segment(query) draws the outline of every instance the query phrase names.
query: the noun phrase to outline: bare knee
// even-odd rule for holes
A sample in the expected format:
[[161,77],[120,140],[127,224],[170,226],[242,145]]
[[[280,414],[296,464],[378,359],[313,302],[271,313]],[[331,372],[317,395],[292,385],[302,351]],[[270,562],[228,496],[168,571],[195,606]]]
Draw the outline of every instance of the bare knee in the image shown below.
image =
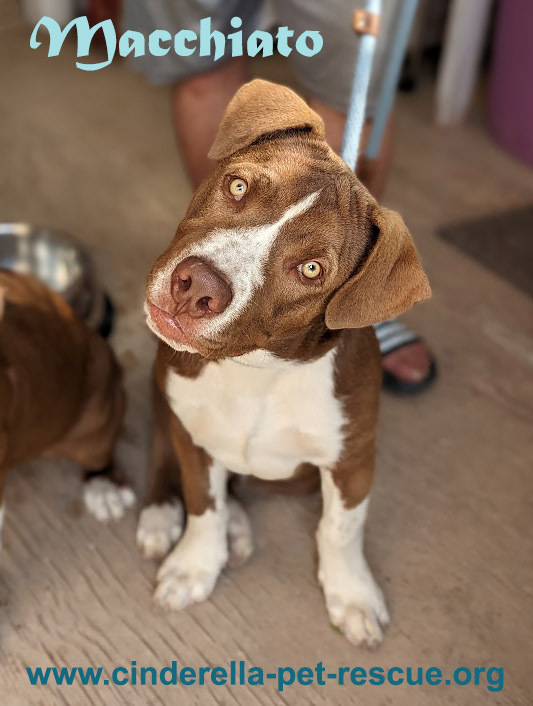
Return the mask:
[[175,85],[175,96],[185,96],[192,99],[204,99],[208,97],[212,100],[214,96],[221,95],[225,95],[229,93],[231,97],[237,88],[245,82],[248,76],[247,67],[247,60],[243,57],[237,57],[213,69],[186,78]]

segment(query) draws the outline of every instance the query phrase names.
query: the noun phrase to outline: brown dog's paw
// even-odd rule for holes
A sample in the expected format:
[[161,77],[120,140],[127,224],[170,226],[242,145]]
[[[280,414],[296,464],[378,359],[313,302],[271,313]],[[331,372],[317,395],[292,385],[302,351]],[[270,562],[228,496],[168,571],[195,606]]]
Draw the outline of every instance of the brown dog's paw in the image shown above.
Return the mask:
[[166,555],[182,535],[184,522],[184,513],[182,504],[178,500],[171,502],[151,505],[143,509],[140,515],[136,536],[138,548],[145,559],[161,558]]
[[181,573],[177,571],[168,573],[159,580],[154,596],[156,604],[167,610],[183,610],[193,603],[205,601],[214,589],[218,574],[206,571],[199,570]]
[[155,603],[167,610],[183,610],[191,604],[206,600],[213,590],[219,575],[228,560],[228,555],[226,538],[217,528],[213,531],[199,531],[193,522],[189,519],[187,529],[182,539],[161,565],[157,577],[157,586],[154,596]]
[[374,648],[380,645],[383,639],[383,631],[389,622],[389,616],[383,594],[372,575],[364,557],[353,552],[350,553],[350,560],[342,553],[330,552],[327,556],[321,555],[318,577],[324,591],[327,609],[332,625],[340,630],[353,645]]
[[347,603],[338,596],[326,597],[327,607],[330,619],[333,625],[340,630],[351,643],[357,646],[365,645],[369,648],[377,648],[383,640],[383,630],[389,622],[389,616],[382,596],[376,596],[373,602]]
[[119,486],[109,479],[96,477],[85,482],[83,490],[83,498],[85,506],[89,513],[95,517],[99,522],[107,522],[111,520],[120,520],[124,515],[127,509],[133,505],[136,501],[135,495],[132,489],[128,486]]

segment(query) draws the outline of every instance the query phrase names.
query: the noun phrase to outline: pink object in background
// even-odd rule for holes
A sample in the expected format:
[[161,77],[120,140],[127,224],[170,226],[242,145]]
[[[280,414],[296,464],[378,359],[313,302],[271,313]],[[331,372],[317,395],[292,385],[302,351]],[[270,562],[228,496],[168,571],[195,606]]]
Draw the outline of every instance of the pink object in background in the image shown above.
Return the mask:
[[491,133],[500,144],[518,158],[533,166],[533,0],[506,0],[500,4],[496,30],[489,101],[489,125]]

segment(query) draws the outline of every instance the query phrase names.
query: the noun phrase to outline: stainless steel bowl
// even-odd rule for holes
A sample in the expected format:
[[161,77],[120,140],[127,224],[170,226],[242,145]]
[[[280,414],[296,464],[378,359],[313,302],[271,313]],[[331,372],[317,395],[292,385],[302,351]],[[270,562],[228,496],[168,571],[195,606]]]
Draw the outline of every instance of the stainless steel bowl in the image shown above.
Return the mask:
[[20,273],[31,275],[57,292],[66,300],[78,315],[86,321],[88,325],[104,334],[109,333],[110,321],[106,321],[111,315],[109,300],[98,288],[90,258],[86,251],[67,233],[49,228],[34,226],[24,223],[0,223],[0,267]]

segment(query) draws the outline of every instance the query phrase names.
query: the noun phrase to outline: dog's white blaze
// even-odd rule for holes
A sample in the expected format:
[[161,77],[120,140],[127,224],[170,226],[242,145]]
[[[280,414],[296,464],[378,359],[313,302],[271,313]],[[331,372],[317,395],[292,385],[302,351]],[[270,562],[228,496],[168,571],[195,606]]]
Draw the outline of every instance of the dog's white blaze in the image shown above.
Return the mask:
[[315,191],[287,209],[280,219],[274,223],[253,228],[217,229],[207,236],[205,240],[199,243],[190,254],[208,260],[229,279],[233,292],[232,302],[224,312],[210,321],[204,332],[209,335],[219,332],[241,312],[252,298],[254,291],[260,287],[264,280],[263,271],[270,252],[283,225],[307,211],[315,203],[320,191]]
[[[310,194],[286,209],[285,213],[274,223],[251,228],[217,229],[207,234],[205,238],[185,249],[180,255],[180,260],[192,256],[204,259],[226,276],[231,285],[233,293],[232,301],[225,311],[208,322],[202,323],[202,334],[209,336],[218,333],[240,313],[251,300],[254,292],[264,282],[263,273],[264,265],[280,231],[284,224],[309,210],[319,196],[321,189]],[[157,274],[156,286],[161,289],[168,288],[172,272],[178,263],[173,261]],[[181,345],[178,350],[184,349]],[[162,336],[156,331],[157,336]]]
[[382,640],[382,626],[386,625],[389,619],[383,596],[370,571],[363,552],[364,527],[368,508],[368,497],[354,508],[346,509],[339,490],[335,484],[330,470],[321,470],[321,477],[323,504],[323,513],[317,532],[319,563],[318,577],[324,591],[327,607],[331,622],[345,633],[349,640],[355,644],[367,643],[370,647],[377,644]]
[[204,449],[230,471],[267,479],[283,479],[291,476],[299,464],[307,462],[320,466],[331,466],[338,460],[343,446],[343,427],[346,421],[341,404],[335,396],[334,383],[335,350],[317,360],[305,364],[281,361],[264,351],[258,350],[239,358],[223,360],[216,364],[208,364],[196,379],[182,377],[172,370],[168,371],[166,383],[167,398],[174,412],[180,419],[196,444]]

